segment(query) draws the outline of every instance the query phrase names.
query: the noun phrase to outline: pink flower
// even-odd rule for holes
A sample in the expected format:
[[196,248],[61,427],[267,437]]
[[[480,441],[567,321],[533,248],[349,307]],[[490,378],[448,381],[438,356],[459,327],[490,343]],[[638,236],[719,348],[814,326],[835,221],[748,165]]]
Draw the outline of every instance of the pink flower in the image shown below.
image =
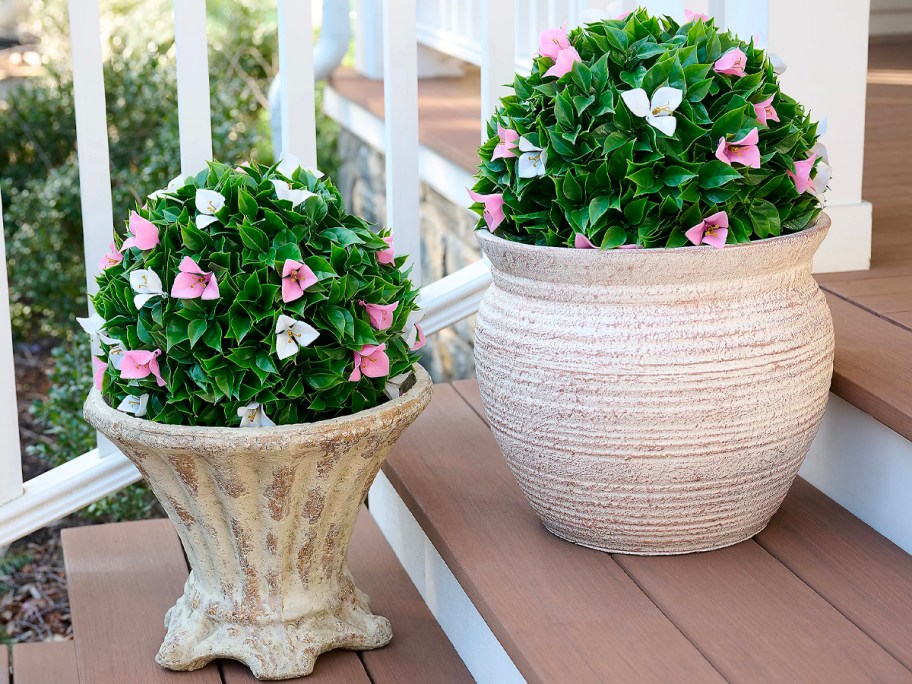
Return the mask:
[[565,25],[543,31],[540,35],[539,55],[550,58],[555,61],[561,51],[571,47]]
[[101,391],[102,388],[104,375],[108,367],[108,364],[94,356],[92,360],[94,371],[94,386]]
[[111,242],[109,246],[109,250],[102,258],[99,262],[98,266],[100,270],[104,270],[118,264],[123,260],[124,256],[117,248],[114,242]]
[[810,177],[817,155],[812,152],[806,160],[798,160],[794,162],[795,168],[795,172],[787,171],[787,175],[794,180],[797,192],[800,194],[808,191],[815,192],[814,184],[811,182]]
[[581,233],[576,233],[574,237],[574,247],[577,249],[598,249],[595,244],[591,242],[588,237]]
[[126,379],[142,379],[147,377],[151,374],[156,378],[157,384],[161,387],[165,386],[166,382],[161,375],[157,359],[162,353],[160,349],[153,351],[140,350],[132,351],[124,351],[120,365],[121,378]]
[[771,95],[769,98],[761,102],[753,104],[756,118],[764,125],[768,125],[769,120],[779,122],[780,120],[776,111],[772,104],[772,102],[775,96]]
[[698,224],[686,231],[685,235],[694,245],[707,244],[720,249],[724,247],[726,242],[728,231],[728,217],[726,212],[722,211],[711,215],[705,218]]
[[689,22],[697,20],[707,21],[711,18],[707,15],[690,9],[685,9],[684,12],[686,21]]
[[415,323],[414,326],[416,330],[417,336],[415,343],[411,346],[410,351],[416,351],[426,345],[426,338],[425,334],[423,330],[419,324]]
[[737,163],[753,168],[760,168],[761,162],[760,153],[757,145],[759,138],[758,130],[755,128],[743,138],[737,141],[727,142],[724,136],[719,140],[715,156],[721,161],[729,165]]
[[391,304],[384,305],[368,303],[362,301],[357,302],[365,308],[369,316],[371,324],[376,330],[386,330],[392,325],[395,311],[399,303],[395,302]]
[[626,19],[629,15],[633,13],[634,10],[628,10],[622,12],[617,16],[617,20],[621,20],[622,21]]
[[291,302],[296,300],[303,296],[306,289],[316,283],[318,279],[313,271],[306,265],[291,259],[287,259],[284,264],[282,272],[282,298],[284,302]]
[[391,235],[381,238],[388,246],[387,248],[377,252],[377,258],[379,264],[386,265],[390,265],[394,264],[394,257],[393,236]]
[[516,146],[516,142],[520,136],[515,130],[509,129],[505,129],[498,124],[498,135],[500,142],[494,149],[491,160],[501,158],[512,158],[517,156],[513,150]]
[[363,375],[372,378],[383,377],[389,374],[389,358],[385,352],[386,344],[378,345],[364,345],[360,351],[353,352],[354,360],[354,369],[348,381],[356,382],[360,380]]
[[573,46],[568,48],[561,50],[556,59],[554,64],[545,72],[544,76],[554,76],[559,78],[571,71],[574,63],[581,61],[581,57]]
[[176,277],[172,287],[171,296],[182,299],[202,298],[204,300],[213,300],[220,297],[216,276],[211,272],[204,272],[192,258],[185,256],[179,265],[179,273]]
[[747,56],[740,48],[736,48],[727,52],[718,59],[714,65],[714,71],[718,73],[742,77],[746,75],[745,68],[747,64]]
[[142,217],[134,211],[130,214],[129,225],[129,232],[133,235],[124,241],[122,248],[125,250],[131,247],[136,247],[144,251],[155,247],[159,242],[159,230],[152,222]]
[[468,193],[474,201],[484,204],[484,210],[483,215],[489,230],[492,234],[504,220],[505,216],[503,209],[504,201],[501,193],[483,194],[468,190]]

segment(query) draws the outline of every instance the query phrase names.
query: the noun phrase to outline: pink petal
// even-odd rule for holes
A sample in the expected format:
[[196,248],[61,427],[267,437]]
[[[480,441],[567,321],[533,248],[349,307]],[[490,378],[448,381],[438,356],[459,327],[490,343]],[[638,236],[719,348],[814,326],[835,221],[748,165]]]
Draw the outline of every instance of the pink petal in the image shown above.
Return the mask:
[[702,236],[703,243],[720,249],[724,247],[727,239],[728,229],[726,228],[718,228],[712,233],[707,233]]
[[382,344],[375,347],[373,351],[366,355],[362,349],[361,369],[364,375],[372,378],[383,377],[389,374],[389,368],[390,364],[389,359],[385,351],[386,344]]
[[358,303],[365,308],[368,314],[372,326],[378,330],[386,330],[392,325],[394,317],[394,312],[398,306],[398,302],[386,305],[372,304],[361,301]]
[[705,224],[715,226],[721,228],[728,228],[729,224],[729,220],[726,211],[719,211],[703,219]]
[[356,382],[360,380],[362,376],[360,365],[360,357],[356,351],[355,356],[355,366],[353,371],[350,375],[348,379],[351,382]]
[[560,51],[553,66],[546,71],[545,76],[554,76],[559,78],[571,71],[574,63],[582,61],[574,47],[569,47]]
[[299,269],[303,264],[294,260],[290,259],[286,259],[282,271],[282,278],[290,276],[293,271]]
[[761,168],[761,158],[759,148],[755,145],[751,145],[749,146],[740,146],[736,148],[737,152],[733,160],[743,165],[753,168]]
[[576,233],[574,239],[574,247],[577,249],[596,249],[596,246],[588,238],[588,237],[581,233]]
[[109,365],[94,356],[92,360],[94,369],[94,386],[101,391],[103,383],[104,375]]
[[417,337],[416,341],[411,348],[411,351],[415,351],[423,347],[426,343],[426,339],[425,334],[419,324],[414,324],[417,331]]
[[179,264],[179,271],[183,273],[199,274],[200,275],[204,274],[204,272],[192,258],[185,256]]
[[552,59],[556,59],[560,51],[569,47],[570,45],[565,26],[544,30],[540,35],[539,48],[539,54]]
[[282,278],[282,297],[284,302],[288,303],[296,300],[303,296],[304,291],[299,282],[293,279],[285,277],[287,278]]
[[715,153],[716,158],[725,163],[731,166],[731,160],[727,154],[727,145],[726,141],[724,137],[721,137]]
[[502,194],[494,194],[489,196],[485,203],[485,209],[484,216],[490,232],[494,232],[501,223],[505,220],[505,216],[503,208],[504,202]]
[[503,158],[514,158],[518,155],[513,151],[516,146],[515,143],[519,138],[519,134],[515,131],[511,129],[505,129],[499,125],[498,128],[498,135],[500,142],[495,148],[492,155],[492,159]]
[[742,77],[747,73],[744,70],[747,60],[746,54],[739,48],[735,48],[721,56],[714,64],[714,72]]
[[134,244],[140,249],[144,251],[155,247],[159,242],[159,230],[154,224],[133,211],[131,214],[129,222],[129,230],[134,236]]
[[208,274],[208,281],[201,297],[202,300],[214,300],[219,298],[220,294],[217,282],[217,277],[213,274]]
[[122,250],[126,250],[132,247],[136,247],[136,241],[134,237],[126,238],[122,244]]
[[769,120],[779,122],[779,118],[777,112],[771,105],[775,95],[773,95],[761,102],[753,104],[756,118],[763,124],[766,125]]
[[388,248],[378,251],[377,256],[378,263],[385,265],[390,265],[394,263],[394,259],[393,236],[392,235],[381,238],[388,246]]
[[617,248],[619,249],[641,249],[640,245],[633,243],[631,244],[627,244],[621,245]]
[[310,267],[304,264],[297,269],[296,280],[300,283],[302,288],[305,289],[317,283],[318,279],[317,277]]
[[706,226],[705,221],[701,221],[700,223],[694,226],[685,232],[685,235],[692,244],[696,245],[700,245],[703,239]]
[[729,143],[734,146],[741,146],[758,145],[759,139],[758,128],[754,128],[743,138],[739,140]]
[[172,287],[171,296],[176,298],[185,299],[190,299],[197,298],[201,296],[206,287],[205,282],[200,282],[200,276],[192,273],[181,272],[176,276]]
[[156,379],[156,381],[159,387],[164,387],[167,383],[163,378],[160,372],[159,365],[157,358],[154,358],[149,362],[148,367],[151,373]]
[[629,15],[633,13],[634,10],[628,10],[623,12],[622,12],[617,16],[617,20],[622,20],[626,19]]
[[156,357],[152,352],[141,350],[134,351],[125,351],[122,357],[120,368],[122,378],[129,379],[141,379],[147,377],[151,372],[149,365],[151,361]]
[[685,9],[685,17],[688,22],[700,19],[704,21],[708,21],[710,16],[690,9]]

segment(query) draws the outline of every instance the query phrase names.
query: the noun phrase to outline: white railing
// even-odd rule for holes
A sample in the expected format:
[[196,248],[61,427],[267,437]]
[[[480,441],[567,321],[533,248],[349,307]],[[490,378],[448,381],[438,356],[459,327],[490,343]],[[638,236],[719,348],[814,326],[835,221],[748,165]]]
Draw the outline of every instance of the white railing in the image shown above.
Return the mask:
[[[583,10],[605,4],[589,0],[354,0],[359,16],[359,39],[362,53],[371,26],[382,24],[382,35],[369,48],[380,48],[386,66],[385,138],[388,220],[394,226],[397,249],[411,253],[415,267],[420,263],[417,57],[418,41],[443,49],[447,44],[441,37],[448,32],[452,54],[481,65],[482,117],[488,116],[517,66],[517,54],[527,60],[536,49],[538,32],[547,25],[577,24]],[[712,13],[742,34],[769,33],[772,47],[794,64],[785,78],[787,88],[809,104],[813,111],[830,114],[830,150],[840,174],[831,194],[831,213],[861,208],[860,194],[863,135],[868,0],[806,0],[800,4],[789,0],[689,0],[689,8]],[[0,455],[0,547],[139,479],[139,474],[124,456],[107,443],[23,484],[16,438],[17,419],[4,259],[0,259],[0,432],[8,442]],[[94,270],[112,236],[112,208],[98,0],[69,0],[74,86],[88,289],[94,291]],[[183,172],[196,172],[211,155],[205,0],[174,0],[181,166]],[[309,165],[316,165],[313,112],[313,50],[310,27],[310,0],[278,0],[282,113],[282,148]],[[474,312],[491,276],[486,265],[480,262],[423,287],[427,334],[433,333]],[[851,226],[854,253],[864,251],[858,236],[870,238],[870,205]],[[678,0],[657,0],[645,4],[653,10],[683,16],[683,3]],[[629,10],[636,4],[627,0],[622,7]]]

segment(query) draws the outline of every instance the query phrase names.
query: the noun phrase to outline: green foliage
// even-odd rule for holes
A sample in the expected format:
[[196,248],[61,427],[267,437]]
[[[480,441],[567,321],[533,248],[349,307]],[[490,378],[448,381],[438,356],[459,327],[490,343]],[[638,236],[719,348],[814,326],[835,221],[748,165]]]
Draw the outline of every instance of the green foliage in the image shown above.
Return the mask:
[[[185,184],[148,200],[147,208],[136,211],[158,229],[158,244],[144,251],[118,243],[125,258],[98,274],[99,292],[92,298],[95,309],[105,321],[103,336],[105,355],[117,344],[125,350],[162,351],[158,361],[167,386],[159,387],[154,377],[127,380],[111,365],[104,374],[103,391],[108,404],[117,407],[128,396],[149,395],[146,418],[170,424],[237,426],[239,409],[256,401],[276,424],[302,423],[352,413],[383,403],[387,377],[366,377],[351,382],[356,353],[366,345],[386,344],[390,377],[408,372],[416,358],[403,334],[412,328],[418,292],[401,269],[404,255],[387,265],[378,262],[378,253],[388,249],[387,243],[364,220],[346,213],[341,195],[330,181],[300,168],[287,177],[274,166],[231,167],[215,161]],[[175,297],[174,281],[186,256],[216,278],[220,295],[215,299]],[[281,314],[306,323],[319,332],[317,340],[284,360],[277,355],[277,323]],[[305,264],[317,278],[297,300],[285,301],[282,292],[282,273],[288,259]],[[137,310],[129,274],[140,269],[156,273],[167,296],[155,296]],[[213,189],[224,197],[224,206],[215,212],[216,222],[200,221],[198,193]],[[373,326],[362,302],[381,305],[397,304],[390,327]],[[278,197],[275,182],[307,196],[298,204]]]
[[[810,193],[799,194],[787,172],[795,172],[795,161],[808,158],[817,140],[817,128],[800,104],[781,91],[772,65],[763,51],[699,19],[680,25],[668,17],[654,18],[641,8],[625,19],[594,22],[570,32],[569,41],[582,59],[560,78],[544,75],[555,64],[550,57],[537,56],[530,76],[515,76],[514,94],[503,98],[488,125],[489,140],[481,146],[475,192],[503,195],[505,219],[495,233],[506,239],[532,244],[570,247],[579,232],[604,249],[627,245],[646,247],[677,247],[688,243],[683,232],[717,211],[726,211],[730,221],[727,242],[743,242],[800,230],[812,225],[821,210],[818,198]],[[621,94],[640,87],[651,97],[663,85],[683,91],[683,100],[673,113],[678,127],[668,136],[629,109]],[[520,178],[517,158],[493,158],[499,126],[514,131],[545,151],[546,172],[543,176]],[[720,138],[737,141],[756,128],[759,132],[760,169],[727,164],[715,158]],[[713,64],[724,54],[738,47],[747,55],[746,76],[740,77],[714,72]],[[772,96],[780,121],[764,125],[757,119],[754,106]],[[484,207],[477,202],[473,207],[482,216]]]
[[[34,402],[31,411],[36,422],[42,429],[45,439],[28,446],[29,455],[39,459],[50,467],[55,467],[96,447],[96,432],[81,418],[85,388],[91,381],[91,369],[87,361],[90,357],[90,348],[87,338],[69,339],[52,352],[48,375],[50,386],[47,398]],[[79,513],[80,517],[97,522],[132,520],[147,518],[157,507],[154,495],[143,481],[95,502]]]

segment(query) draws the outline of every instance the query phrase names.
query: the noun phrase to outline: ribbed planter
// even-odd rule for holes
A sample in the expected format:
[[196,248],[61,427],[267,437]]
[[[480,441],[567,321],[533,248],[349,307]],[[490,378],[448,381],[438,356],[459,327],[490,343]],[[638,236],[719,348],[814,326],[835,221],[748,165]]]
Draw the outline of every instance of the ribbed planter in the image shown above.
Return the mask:
[[480,307],[476,323],[475,357],[480,391],[491,428],[526,497],[549,530],[566,540],[601,550],[637,554],[675,554],[715,549],[739,542],[762,531],[783,500],[815,436],[827,402],[834,348],[831,316],[824,297],[811,275],[811,259],[831,224],[824,214],[813,228],[801,233],[718,249],[710,247],[638,250],[580,250],[522,245],[479,231],[478,240],[492,264],[493,282]]
[[416,366],[416,383],[398,399],[351,416],[307,424],[266,428],[220,428],[169,426],[131,417],[108,406],[95,390],[84,405],[87,420],[110,439],[142,472],[177,529],[192,569],[182,595],[164,618],[168,633],[155,660],[171,670],[195,670],[220,657],[243,661],[259,679],[281,679],[310,674],[320,653],[337,648],[366,650],[384,646],[393,637],[388,619],[371,614],[367,597],[355,587],[347,566],[348,547],[359,508],[390,447],[428,404],[433,390],[428,373]]

